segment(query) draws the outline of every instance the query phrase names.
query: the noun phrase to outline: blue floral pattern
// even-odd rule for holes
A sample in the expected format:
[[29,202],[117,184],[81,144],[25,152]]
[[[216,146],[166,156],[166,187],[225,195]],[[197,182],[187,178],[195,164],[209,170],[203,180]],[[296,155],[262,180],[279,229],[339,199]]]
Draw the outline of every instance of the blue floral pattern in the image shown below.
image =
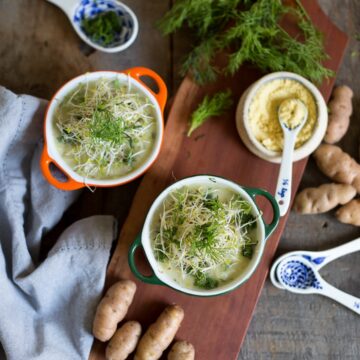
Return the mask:
[[307,255],[302,255],[303,257],[304,258],[313,263],[317,265],[319,265],[325,261],[326,257],[322,257],[312,258],[311,256]]
[[302,289],[312,288],[319,289],[323,289],[320,283],[317,279],[315,274],[312,269],[300,261],[296,260],[291,260],[282,265],[280,276],[281,280],[284,284],[293,288]]
[[75,11],[73,19],[76,26],[83,32],[81,25],[82,20],[86,18],[92,18],[102,13],[110,11],[114,11],[118,16],[122,18],[122,22],[123,26],[121,32],[116,34],[115,41],[108,47],[114,47],[119,46],[126,43],[130,38],[133,33],[134,29],[134,24],[133,19],[129,13],[120,4],[115,1],[109,0],[81,0],[80,4]]

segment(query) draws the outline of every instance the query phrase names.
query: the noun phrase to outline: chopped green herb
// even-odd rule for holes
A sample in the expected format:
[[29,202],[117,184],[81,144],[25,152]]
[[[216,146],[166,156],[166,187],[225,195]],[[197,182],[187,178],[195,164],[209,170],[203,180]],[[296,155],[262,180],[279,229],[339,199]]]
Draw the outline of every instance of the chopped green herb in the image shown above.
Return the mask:
[[219,281],[203,274],[204,273],[198,272],[195,276],[194,285],[200,288],[206,289],[209,290],[218,287],[219,283]]
[[209,289],[216,287],[227,279],[226,272],[236,268],[244,258],[251,258],[252,252],[256,245],[257,241],[252,231],[256,226],[257,220],[251,213],[251,204],[236,194],[228,194],[225,200],[220,200],[219,190],[207,188],[191,188],[185,187],[171,193],[163,205],[162,213],[160,214],[159,225],[154,231],[152,245],[156,259],[160,262],[164,263],[164,267],[174,269],[180,273],[183,278],[190,276],[193,280],[193,284],[197,287]]
[[54,124],[59,132],[58,140],[59,144],[59,150],[71,167],[78,173],[84,176],[98,179],[116,177],[129,172],[146,157],[152,146],[152,135],[155,130],[155,123],[154,108],[150,101],[140,94],[130,90],[127,85],[118,86],[115,80],[100,79],[96,81],[81,84],[74,90],[59,104],[55,114]]
[[226,91],[217,93],[212,97],[205,96],[205,97],[198,107],[193,113],[191,117],[190,123],[190,127],[187,135],[191,136],[192,132],[202,125],[208,119],[213,116],[220,116],[231,107],[233,102],[232,97],[231,90]]
[[[177,0],[170,11],[163,18],[159,24],[160,29],[166,36],[185,26],[190,28],[196,39],[196,44],[184,62],[182,73],[186,74],[190,71],[197,83],[204,84],[215,80],[219,74],[233,74],[246,62],[252,63],[264,71],[290,71],[295,72],[316,82],[320,82],[325,78],[333,76],[333,72],[321,64],[328,57],[325,52],[322,35],[314,26],[299,0],[295,0],[295,5],[291,6],[280,0],[230,0],[224,1],[202,0]],[[295,16],[298,20],[298,26],[302,34],[294,38],[283,29],[281,22],[284,16]],[[214,65],[215,56],[224,50],[228,55],[228,62],[224,67],[220,68]]]
[[122,19],[113,11],[110,11],[99,14],[92,18],[84,18],[81,23],[81,27],[88,37],[89,36],[92,41],[101,45],[106,46],[112,45],[115,41],[118,35],[122,29]]

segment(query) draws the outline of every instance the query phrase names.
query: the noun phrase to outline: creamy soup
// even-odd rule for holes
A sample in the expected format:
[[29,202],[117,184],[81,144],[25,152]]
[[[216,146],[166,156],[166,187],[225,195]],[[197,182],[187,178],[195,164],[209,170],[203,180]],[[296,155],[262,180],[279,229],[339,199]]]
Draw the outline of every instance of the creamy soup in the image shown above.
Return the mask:
[[56,135],[58,151],[69,166],[77,173],[87,178],[102,179],[113,179],[127,174],[141,166],[148,158],[153,148],[156,135],[156,116],[154,107],[148,98],[129,85],[120,83],[119,80],[109,79],[101,79],[80,84],[58,104],[53,121],[53,130]]
[[230,189],[217,185],[213,187],[204,186],[200,187],[184,187],[171,192],[158,210],[153,220],[151,236],[154,255],[160,266],[161,270],[181,285],[189,289],[212,289],[235,280],[248,266],[255,250],[257,243],[257,219],[254,214],[251,204],[234,191]]

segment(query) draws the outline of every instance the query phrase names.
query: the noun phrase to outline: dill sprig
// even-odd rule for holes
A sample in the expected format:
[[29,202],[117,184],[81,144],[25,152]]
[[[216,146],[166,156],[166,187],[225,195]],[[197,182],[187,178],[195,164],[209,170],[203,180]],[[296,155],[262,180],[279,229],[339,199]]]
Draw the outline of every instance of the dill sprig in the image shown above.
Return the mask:
[[[315,28],[299,0],[294,7],[286,5],[280,0],[177,0],[172,8],[159,23],[160,30],[166,35],[170,34],[186,25],[195,35],[197,43],[183,63],[182,73],[191,72],[196,82],[202,85],[215,80],[218,74],[233,74],[245,63],[252,63],[264,71],[290,71],[295,72],[315,82],[319,83],[325,78],[332,76],[333,72],[321,64],[328,57],[324,50],[322,34]],[[296,16],[301,35],[294,38],[281,27],[281,20],[285,15]],[[215,55],[224,50],[228,55],[228,62],[226,66],[220,69],[214,65]]]
[[191,136],[192,132],[202,125],[205,121],[211,117],[216,116],[220,116],[231,107],[233,102],[232,95],[230,89],[225,91],[216,93],[213,97],[205,96],[203,100],[192,114],[190,121],[190,125],[187,136]]
[[227,280],[227,275],[223,276],[224,271],[230,272],[245,257],[251,257],[257,242],[251,235],[251,231],[256,225],[256,219],[252,214],[252,208],[250,204],[239,196],[234,194],[225,201],[220,200],[216,189],[206,188],[191,188],[185,187],[171,193],[168,200],[164,203],[159,222],[159,227],[154,231],[152,244],[156,258],[170,268],[181,272],[182,277],[191,276],[195,286],[206,288],[212,288]]
[[93,82],[82,83],[59,104],[55,114],[54,124],[59,132],[59,149],[67,162],[79,174],[87,177],[100,179],[119,176],[127,173],[136,167],[144,159],[152,145],[152,137],[155,130],[155,123],[154,108],[150,101],[140,94],[131,90],[130,85],[120,85],[117,80],[109,79],[101,79]]

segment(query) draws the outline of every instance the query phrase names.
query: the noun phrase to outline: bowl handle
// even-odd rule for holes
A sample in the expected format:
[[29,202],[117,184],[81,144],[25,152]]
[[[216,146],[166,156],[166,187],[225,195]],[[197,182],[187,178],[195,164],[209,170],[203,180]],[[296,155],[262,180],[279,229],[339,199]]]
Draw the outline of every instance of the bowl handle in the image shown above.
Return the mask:
[[[133,78],[139,82],[149,90],[153,95],[156,99],[159,105],[162,112],[164,111],[165,106],[167,99],[168,94],[166,85],[162,78],[158,74],[152,70],[144,67],[134,67],[136,68],[131,68],[124,71],[123,72],[129,75]],[[159,89],[158,93],[156,93],[147,86],[141,79],[142,76],[147,76],[153,79],[156,83]]]
[[271,223],[267,225],[262,216],[262,220],[264,224],[265,230],[265,239],[266,241],[273,232],[277,226],[279,221],[280,215],[279,207],[277,202],[273,196],[268,192],[264,190],[257,188],[244,188],[247,193],[255,200],[256,196],[264,196],[270,203],[272,207],[273,213],[273,218]]
[[44,147],[42,153],[40,162],[40,166],[44,176],[49,183],[55,187],[61,190],[71,191],[72,190],[76,190],[85,187],[85,185],[74,180],[67,176],[67,181],[63,182],[60,181],[55,178],[51,173],[50,168],[49,168],[51,163],[55,162],[49,157],[46,143],[45,142]]
[[141,238],[141,232],[140,232],[131,246],[128,255],[128,260],[130,268],[134,275],[140,280],[146,283],[152,284],[155,285],[164,285],[164,283],[154,274],[150,276],[145,276],[137,269],[135,261],[135,254],[138,248],[142,247]]

